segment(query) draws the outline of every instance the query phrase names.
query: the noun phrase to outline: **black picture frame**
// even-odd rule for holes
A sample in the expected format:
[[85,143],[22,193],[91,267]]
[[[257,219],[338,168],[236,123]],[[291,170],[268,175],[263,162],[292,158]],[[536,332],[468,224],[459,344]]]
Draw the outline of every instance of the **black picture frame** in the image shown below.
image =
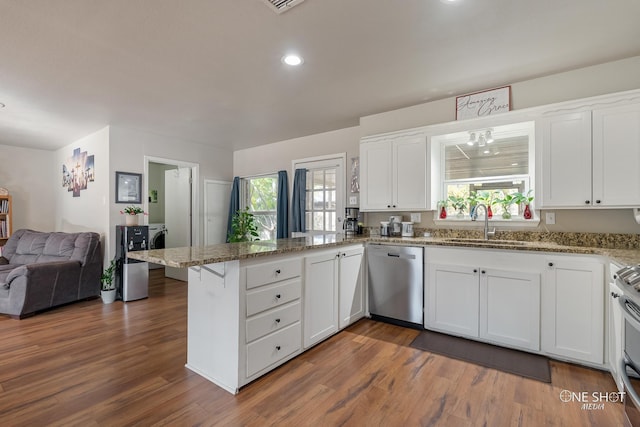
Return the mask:
[[138,204],[142,204],[142,174],[125,172],[116,171],[115,182],[115,193],[116,203]]

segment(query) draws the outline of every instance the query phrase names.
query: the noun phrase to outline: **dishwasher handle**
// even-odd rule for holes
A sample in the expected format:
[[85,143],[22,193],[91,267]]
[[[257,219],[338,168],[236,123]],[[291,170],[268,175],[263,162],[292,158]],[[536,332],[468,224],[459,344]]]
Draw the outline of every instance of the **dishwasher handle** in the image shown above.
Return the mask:
[[400,253],[388,252],[387,255],[389,257],[399,258],[406,259],[416,259],[416,256],[412,254],[404,254]]

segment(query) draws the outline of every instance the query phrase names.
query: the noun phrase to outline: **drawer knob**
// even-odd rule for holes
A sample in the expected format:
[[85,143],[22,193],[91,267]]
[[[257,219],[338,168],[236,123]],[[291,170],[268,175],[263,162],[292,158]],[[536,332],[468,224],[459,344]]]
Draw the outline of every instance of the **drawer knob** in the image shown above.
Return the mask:
[[279,318],[275,319],[276,324],[277,323],[280,323],[281,319]]
[[275,295],[276,299],[280,299],[281,298],[281,294],[277,294]]
[[278,268],[275,272],[276,274],[280,274],[281,272],[280,268],[279,270]]
[[554,265],[554,263],[550,262],[548,264],[549,267],[553,267]]
[[281,348],[282,347],[278,345],[277,347],[276,345],[276,349],[278,352]]
[[475,269],[474,268],[473,273],[477,273],[478,271],[479,270]]
[[620,296],[620,295],[614,292],[611,292],[611,296],[614,298],[619,298]]

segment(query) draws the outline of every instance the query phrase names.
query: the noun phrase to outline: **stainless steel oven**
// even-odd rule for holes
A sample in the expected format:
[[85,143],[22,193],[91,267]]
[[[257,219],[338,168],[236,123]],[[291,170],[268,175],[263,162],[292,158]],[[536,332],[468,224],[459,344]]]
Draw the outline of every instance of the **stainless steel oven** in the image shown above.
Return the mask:
[[640,427],[640,387],[633,385],[630,376],[631,372],[640,377],[640,306],[624,295],[619,300],[622,307],[624,326],[624,355],[621,364],[620,374],[624,385],[625,397],[624,404],[628,425],[636,427]]
[[623,321],[623,356],[620,365],[620,375],[625,388],[624,407],[626,419],[625,424],[629,426],[640,427],[640,382],[632,381],[632,377],[640,377],[640,266],[623,267],[616,272],[616,282],[624,292],[618,299],[621,309]]

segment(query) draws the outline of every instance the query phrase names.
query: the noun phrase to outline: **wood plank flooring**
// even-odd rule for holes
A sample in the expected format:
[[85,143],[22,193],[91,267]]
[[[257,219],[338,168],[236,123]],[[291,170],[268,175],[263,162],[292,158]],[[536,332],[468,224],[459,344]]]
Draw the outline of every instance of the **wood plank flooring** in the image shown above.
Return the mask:
[[418,331],[364,319],[246,387],[236,397],[186,369],[186,283],[162,277],[159,270],[151,270],[150,298],[139,301],[103,305],[99,299],[72,304],[21,320],[0,316],[0,425],[7,426],[338,426],[622,426],[622,407],[621,403],[606,403],[600,410],[583,410],[578,402],[563,403],[559,397],[561,391],[614,392],[616,386],[608,373],[559,362],[552,362],[552,384],[546,384],[407,347]]

